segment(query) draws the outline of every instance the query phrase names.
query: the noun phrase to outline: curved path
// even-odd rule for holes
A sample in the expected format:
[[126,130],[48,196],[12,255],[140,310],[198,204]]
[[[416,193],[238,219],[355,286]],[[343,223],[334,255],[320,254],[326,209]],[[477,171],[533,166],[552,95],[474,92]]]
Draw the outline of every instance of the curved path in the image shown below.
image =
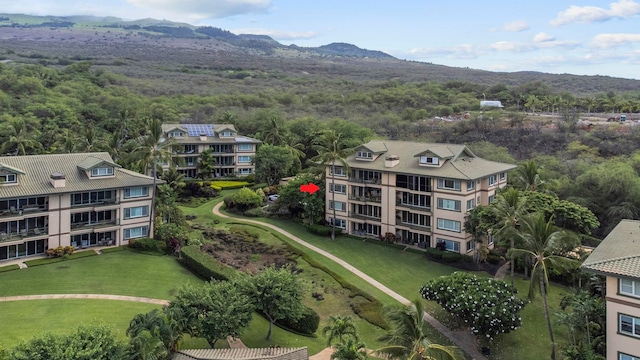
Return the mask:
[[[306,242],[298,237],[274,225],[250,219],[241,219],[225,215],[220,212],[220,207],[224,204],[220,201],[212,210],[215,215],[224,218],[230,218],[247,223],[251,223],[267,227],[274,230],[307,248],[320,254],[330,259],[385,293],[403,304],[410,304],[410,301],[364,273],[348,263],[324,250]],[[478,351],[474,336],[465,331],[452,331],[430,315],[425,312],[424,319],[436,329],[454,343],[462,350],[476,360],[487,360],[487,358]]]
[[39,295],[30,295],[14,296],[0,297],[0,302],[2,302],[32,300],[55,299],[90,299],[113,300],[128,301],[146,303],[158,305],[168,305],[169,300],[119,295],[99,294],[41,294]]

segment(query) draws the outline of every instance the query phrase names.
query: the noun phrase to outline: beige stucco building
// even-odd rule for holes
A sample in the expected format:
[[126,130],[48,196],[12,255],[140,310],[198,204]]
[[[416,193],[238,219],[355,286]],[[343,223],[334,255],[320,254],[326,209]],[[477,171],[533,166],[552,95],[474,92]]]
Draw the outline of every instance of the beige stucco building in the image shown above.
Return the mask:
[[622,220],[588,257],[582,265],[583,270],[606,276],[606,332],[607,360],[640,360],[640,221],[634,220]]
[[[227,124],[162,124],[165,139],[172,139],[174,156],[182,160],[177,162],[178,170],[187,178],[194,178],[198,176],[198,163],[203,152],[210,150],[215,162],[215,169],[213,173],[213,177],[245,176],[255,173],[255,167],[252,163],[252,158],[255,154],[256,148],[260,141],[255,139],[239,135],[233,125]],[[164,164],[163,168],[168,168],[170,164]]]
[[0,157],[0,261],[44,254],[48,248],[71,246],[78,248],[127,244],[131,238],[146,237],[151,232],[149,228],[153,178],[124,169],[114,163],[108,153],[77,153],[73,154],[61,154]]
[[[422,248],[434,247],[441,242],[447,250],[464,254],[472,253],[477,245],[464,230],[464,219],[467,212],[479,205],[487,205],[492,201],[497,190],[507,185],[507,172],[517,166],[478,158],[465,145],[373,140],[356,148],[355,153],[346,159],[349,166],[349,172],[337,162],[334,178],[331,165],[327,167],[327,201],[326,211],[327,221],[353,235],[379,237],[391,232],[401,242]],[[490,236],[486,244],[491,248],[494,242]],[[332,213],[334,206],[337,210],[335,220]],[[331,184],[335,179],[335,189]]]

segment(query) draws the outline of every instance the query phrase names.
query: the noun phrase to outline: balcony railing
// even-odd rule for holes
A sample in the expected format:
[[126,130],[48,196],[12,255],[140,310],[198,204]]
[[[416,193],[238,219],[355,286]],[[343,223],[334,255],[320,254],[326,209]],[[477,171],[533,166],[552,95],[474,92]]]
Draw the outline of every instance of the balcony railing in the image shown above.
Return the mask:
[[71,230],[75,230],[83,228],[93,228],[111,226],[119,225],[119,219],[115,219],[111,220],[96,221],[86,222],[81,222],[71,223]]
[[380,185],[381,183],[381,179],[379,178],[368,179],[357,177],[349,177],[349,182],[353,182],[357,183],[368,184]]
[[404,207],[416,210],[423,211],[431,211],[431,206],[422,206],[413,204],[403,203],[401,199],[397,199],[396,201],[396,205],[402,207]]
[[370,220],[381,221],[381,216],[377,216],[360,213],[350,211],[349,213],[349,217],[351,217],[359,219]]
[[86,203],[77,204],[73,204],[70,206],[75,207],[81,207],[96,206],[111,205],[115,205],[120,204],[120,199],[121,198],[118,197],[110,199],[105,199],[98,201]]
[[429,225],[424,225],[413,223],[408,223],[398,219],[397,218],[396,223],[397,226],[401,226],[408,227],[415,230],[424,231],[431,231],[431,226]]
[[353,194],[349,194],[349,200],[359,201],[364,202],[368,202],[381,203],[381,197],[379,196],[361,196]]
[[34,205],[32,206],[28,205],[21,208],[13,208],[1,211],[0,212],[0,217],[12,217],[21,216],[32,213],[37,212],[44,212],[48,211],[48,206],[44,206]]
[[8,233],[2,232],[0,234],[0,242],[4,242],[20,240],[26,238],[40,236],[48,236],[48,227],[40,227],[42,228],[22,229],[16,232],[12,232]]

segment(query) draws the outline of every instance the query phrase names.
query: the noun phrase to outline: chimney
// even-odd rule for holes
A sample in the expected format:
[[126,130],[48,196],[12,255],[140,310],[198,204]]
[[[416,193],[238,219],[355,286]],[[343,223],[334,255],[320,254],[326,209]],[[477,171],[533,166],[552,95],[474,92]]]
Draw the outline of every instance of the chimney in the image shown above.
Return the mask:
[[390,168],[394,167],[399,164],[399,156],[395,155],[390,155],[386,157],[385,158],[385,167]]
[[200,141],[204,142],[207,141],[207,137],[206,134],[202,133],[200,135],[199,133]]
[[56,188],[61,188],[65,187],[66,184],[65,175],[61,173],[57,172],[56,172],[50,175],[50,181],[53,187]]

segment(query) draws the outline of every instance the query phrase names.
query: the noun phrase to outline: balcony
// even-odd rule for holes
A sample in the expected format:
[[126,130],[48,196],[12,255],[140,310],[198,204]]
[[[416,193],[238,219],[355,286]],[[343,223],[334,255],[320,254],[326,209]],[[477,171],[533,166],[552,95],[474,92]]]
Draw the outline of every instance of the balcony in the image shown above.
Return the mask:
[[111,219],[113,220],[91,221],[83,222],[71,223],[71,230],[85,229],[90,228],[99,228],[111,226],[115,226],[119,225],[119,219]]
[[381,216],[377,216],[360,213],[349,211],[349,217],[355,218],[357,219],[368,220],[381,221]]
[[0,242],[5,242],[21,240],[27,238],[41,236],[48,236],[48,227],[39,227],[41,228],[23,229],[16,232],[5,233],[5,232],[0,233]]
[[423,206],[412,204],[407,203],[403,203],[401,199],[396,199],[396,206],[401,207],[403,207],[411,209],[420,211],[429,212],[431,211],[431,206]]
[[100,206],[115,205],[116,205],[120,204],[120,197],[115,197],[117,198],[98,200],[100,201],[94,201],[86,203],[76,204],[71,204],[71,207],[75,208],[80,207]]
[[359,183],[366,184],[380,185],[381,183],[381,179],[379,178],[375,178],[371,179],[356,177],[349,177],[349,182]]
[[356,201],[364,202],[368,202],[381,203],[381,197],[379,196],[361,196],[354,194],[349,194],[349,200]]
[[0,211],[0,218],[4,218],[15,217],[41,212],[48,212],[48,205],[41,206],[35,205],[32,206],[28,205],[21,208],[16,208],[12,207],[6,210]]
[[414,230],[422,231],[426,231],[430,232],[431,230],[431,226],[429,225],[424,225],[413,223],[406,223],[399,219],[396,220],[396,225],[399,226],[407,227]]

